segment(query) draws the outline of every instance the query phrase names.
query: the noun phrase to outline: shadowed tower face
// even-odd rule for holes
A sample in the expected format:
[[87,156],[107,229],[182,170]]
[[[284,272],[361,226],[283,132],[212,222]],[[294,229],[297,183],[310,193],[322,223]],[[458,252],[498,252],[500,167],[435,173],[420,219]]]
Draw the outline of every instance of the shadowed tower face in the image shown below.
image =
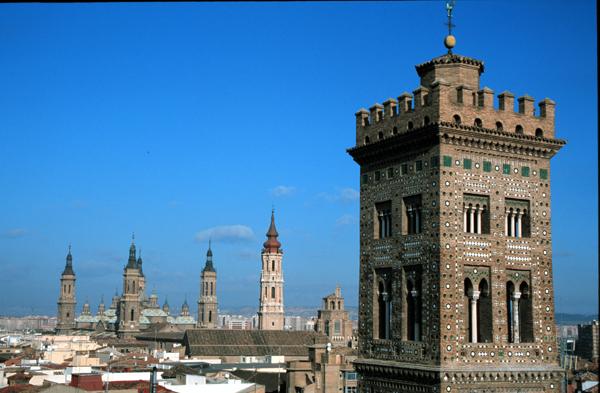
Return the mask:
[[75,328],[75,309],[76,305],[75,288],[75,283],[76,279],[72,264],[71,246],[69,249],[66,259],[66,264],[60,280],[60,292],[58,302],[58,318],[56,330],[58,334],[64,334]]
[[283,330],[284,324],[284,313],[283,290],[284,281],[282,267],[282,262],[283,252],[281,248],[281,244],[278,240],[278,234],[275,226],[274,211],[272,213],[270,226],[266,235],[267,239],[263,245],[263,249],[261,254],[262,264],[262,268],[260,282],[260,292],[259,299],[260,305],[258,313],[259,323],[259,329],[264,330]]
[[217,274],[213,264],[213,255],[209,241],[209,247],[206,256],[206,263],[201,273],[200,282],[200,294],[198,302],[198,320],[197,327],[202,328],[216,328],[218,315],[217,290]]
[[412,94],[406,93],[356,113],[356,146],[347,151],[360,166],[360,229],[359,358],[354,364],[360,375],[360,392],[560,392],[561,371],[558,367],[554,313],[550,226],[550,160],[565,143],[554,136],[554,102],[548,99],[539,102],[539,111],[535,111],[533,97],[518,97],[518,111],[514,107],[514,95],[508,91],[498,95],[498,110],[494,106],[494,91],[479,85],[484,63],[475,59],[449,53],[416,66],[422,84]]

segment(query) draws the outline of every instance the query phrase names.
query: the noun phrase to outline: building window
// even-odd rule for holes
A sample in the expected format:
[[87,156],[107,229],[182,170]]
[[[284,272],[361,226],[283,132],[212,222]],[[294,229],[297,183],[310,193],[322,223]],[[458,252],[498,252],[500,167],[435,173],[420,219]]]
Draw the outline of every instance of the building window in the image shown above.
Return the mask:
[[484,127],[483,126],[482,121],[480,118],[476,118],[474,121],[474,126],[480,128]]
[[543,130],[541,128],[537,128],[535,132],[535,136],[539,138],[543,138],[544,134],[543,135]]
[[134,321],[134,315],[135,317],[134,310],[135,309],[131,309],[130,314],[130,321]]
[[497,123],[496,121],[496,130],[499,131],[503,131],[503,125],[502,123],[498,121]]
[[213,311],[209,310],[208,317],[208,322],[212,322],[212,312]]
[[423,164],[422,160],[417,160],[415,163],[415,170],[417,171],[421,171],[423,168]]
[[523,166],[521,172],[523,177],[529,177],[530,169],[529,167],[525,166]]
[[213,293],[213,284],[214,283],[210,282],[210,294],[212,297]]
[[272,260],[272,266],[271,264],[272,269],[270,270],[275,271],[275,262],[276,261]]
[[409,121],[407,125],[408,130],[412,130],[413,128],[413,122]]
[[489,234],[489,197],[485,196],[470,194],[463,194],[463,228],[465,233],[480,234]]
[[357,387],[355,386],[346,386],[344,392],[345,393],[357,393]]
[[363,174],[362,177],[362,182],[363,184],[367,184],[368,182],[368,176],[367,174]]
[[381,179],[381,175],[380,171],[376,171],[375,174],[375,181],[379,181]]
[[275,287],[272,287],[271,290],[271,298],[274,299],[275,297]]
[[492,342],[492,306],[488,282],[485,277],[479,281],[478,285],[474,288],[470,278],[466,278],[464,282],[464,292],[467,304],[466,305],[468,324],[467,329],[469,342],[475,343],[482,342]]
[[421,272],[419,268],[415,267],[405,271],[404,276],[404,283],[403,287],[404,299],[404,308],[406,312],[403,325],[403,339],[411,341],[421,341],[422,312],[421,311],[421,288]]
[[461,117],[457,114],[456,113],[453,117],[453,121],[455,125],[460,125],[461,123]]
[[503,164],[503,174],[508,175],[510,174],[510,164]]
[[375,338],[382,339],[391,339],[392,329],[391,330],[392,312],[392,298],[390,272],[387,269],[376,273],[376,303],[374,308],[375,316],[374,321],[377,325],[374,330]]
[[529,201],[512,199],[505,199],[505,236],[510,237],[530,237],[530,228]]
[[443,166],[447,167],[451,167],[452,165],[452,157],[450,156],[443,156]]
[[439,163],[439,156],[432,156],[430,160],[432,169],[434,167],[438,167]]
[[515,133],[518,134],[523,134],[523,127],[521,125],[517,125],[515,128]]
[[370,143],[370,139],[369,136],[365,136],[364,141],[365,144],[369,144]]
[[341,322],[339,320],[335,320],[337,321],[334,321],[334,334],[336,335],[340,335],[341,333]]
[[408,172],[408,164],[402,164],[401,167],[401,173],[402,175],[406,175]]
[[387,173],[387,175],[388,179],[392,179],[394,176],[394,169],[392,168],[388,168]]
[[541,169],[539,170],[540,178],[541,179],[546,180],[548,177],[548,171],[545,169]]
[[397,135],[398,134],[398,130],[397,127],[393,127],[392,135],[393,133],[393,135]]
[[484,172],[491,172],[492,168],[492,166],[491,162],[487,161],[484,161],[483,164],[483,168]]
[[422,232],[422,213],[421,194],[403,198],[404,206],[404,229],[403,233],[408,234],[418,234]]
[[430,118],[427,116],[425,116],[423,122],[424,126],[425,126],[429,125],[430,121]]
[[387,201],[385,202],[377,203],[375,207],[376,221],[376,234],[379,239],[387,238],[392,236],[392,214],[391,201]]
[[357,373],[355,372],[346,372],[345,375],[345,379],[348,380],[357,380]]
[[508,339],[510,343],[534,342],[533,325],[532,302],[531,290],[527,281],[524,280],[516,284],[509,280],[506,286],[506,303],[508,334]]
[[468,169],[470,170],[472,166],[472,160],[470,159],[466,159],[466,157],[463,161],[463,165],[464,169]]

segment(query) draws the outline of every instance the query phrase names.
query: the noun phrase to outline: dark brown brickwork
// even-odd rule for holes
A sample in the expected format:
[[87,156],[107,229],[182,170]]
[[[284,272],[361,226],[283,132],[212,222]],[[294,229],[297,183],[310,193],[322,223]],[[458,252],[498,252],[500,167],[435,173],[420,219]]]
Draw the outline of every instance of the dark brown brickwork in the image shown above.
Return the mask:
[[494,108],[492,89],[479,87],[479,77],[484,65],[480,61],[456,55],[444,55],[416,67],[423,85],[413,92],[356,113],[356,146],[348,151],[361,168],[360,233],[359,358],[354,364],[361,375],[360,386],[362,392],[451,392],[474,391],[499,392],[559,392],[562,373],[558,367],[554,316],[550,220],[550,159],[566,142],[554,138],[554,102],[546,99],[539,103],[539,111],[534,113],[533,99],[528,96],[517,98],[518,110],[514,111],[514,97],[509,91],[499,95],[499,109]]

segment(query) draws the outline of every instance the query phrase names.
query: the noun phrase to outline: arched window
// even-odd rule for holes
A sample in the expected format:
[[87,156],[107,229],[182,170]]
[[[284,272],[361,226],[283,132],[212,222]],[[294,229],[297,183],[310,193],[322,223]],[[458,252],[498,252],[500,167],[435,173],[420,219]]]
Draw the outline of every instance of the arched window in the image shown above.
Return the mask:
[[523,127],[521,125],[517,125],[515,129],[515,133],[518,134],[523,134]]
[[335,310],[335,303],[336,302],[332,301],[331,300],[330,305],[331,310]]
[[393,129],[392,134],[395,135],[399,132],[398,131],[397,127],[393,127]]
[[136,282],[134,281],[132,281],[132,292],[135,293],[136,291],[136,284],[135,286]]
[[492,306],[489,285],[487,281],[484,277],[479,284],[479,291],[480,295],[477,306],[478,337],[478,342],[488,343],[493,341],[492,322],[493,317]]
[[364,138],[365,144],[366,144],[370,143],[370,139],[369,136],[365,136],[365,140]]
[[506,285],[506,311],[507,319],[506,324],[507,322],[508,341],[512,343],[519,341],[515,341],[515,336],[513,328],[513,305],[514,307],[513,301],[515,290],[514,284],[510,280]]
[[338,310],[341,310],[341,301],[338,301],[337,306]]
[[382,140],[384,136],[383,132],[379,132],[378,135],[378,139],[381,140]]
[[212,312],[213,311],[209,310],[208,318],[208,322],[212,322]]
[[541,128],[537,128],[535,132],[535,136],[539,138],[543,138],[544,137],[543,130]]
[[135,314],[134,309],[131,309],[130,314],[130,321],[134,321],[134,318]]
[[526,282],[522,282],[519,288],[521,295],[519,301],[519,330],[520,342],[534,342],[533,325],[532,302],[531,292],[529,286]]
[[466,278],[464,281],[464,295],[466,304],[465,306],[467,319],[467,329],[468,341],[473,343],[477,342],[477,329],[476,318],[477,316],[476,309],[473,305],[477,301],[479,294],[477,291],[474,291],[472,283],[470,279]]
[[503,126],[502,122],[498,121],[497,123],[496,121],[496,130],[499,131],[503,131]]
[[453,121],[455,125],[460,125],[461,123],[461,117],[457,114],[456,113],[453,117]]
[[213,282],[210,282],[210,294],[212,297],[213,293]]
[[386,283],[381,279],[378,284],[378,297],[377,295],[378,303],[378,338],[383,339],[391,339],[391,294],[388,288],[386,288]]
[[424,126],[425,126],[429,125],[430,121],[430,118],[427,116],[425,116],[423,120],[423,122]]
[[273,298],[274,300],[275,296],[275,287],[272,287],[271,290],[271,298]]
[[481,128],[483,127],[482,120],[480,118],[476,118],[474,121],[474,126],[477,127]]
[[272,271],[275,271],[275,262],[276,261],[272,260]]
[[68,311],[66,314],[67,319],[69,316],[70,318],[70,314]]
[[325,335],[327,335],[328,337],[330,330],[330,321],[326,320],[328,321],[325,321],[325,325],[324,329],[325,331]]
[[407,129],[410,130],[414,129],[413,128],[413,122],[409,121],[407,125]]
[[421,304],[420,284],[413,279],[407,279],[406,286],[406,316],[407,324],[406,322],[407,340],[416,341],[421,341],[421,312],[420,308]]

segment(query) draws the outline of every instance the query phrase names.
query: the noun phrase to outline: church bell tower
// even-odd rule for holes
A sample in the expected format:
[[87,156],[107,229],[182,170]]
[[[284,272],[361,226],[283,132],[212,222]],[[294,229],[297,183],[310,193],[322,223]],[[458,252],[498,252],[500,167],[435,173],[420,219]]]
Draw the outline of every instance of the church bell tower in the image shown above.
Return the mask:
[[206,262],[201,274],[200,294],[198,302],[198,318],[197,327],[214,329],[217,325],[218,312],[217,293],[217,274],[213,264],[213,254],[211,248],[210,241],[209,246],[206,256]]
[[444,40],[449,52],[415,67],[421,83],[414,91],[358,111],[356,115],[356,145],[347,151],[360,166],[359,358],[353,364],[360,375],[359,390],[364,393],[397,392],[560,392],[562,372],[558,365],[553,301],[550,189],[550,160],[566,142],[555,137],[554,102],[547,98],[540,101],[536,111],[533,98],[525,95],[518,98],[516,111],[513,93],[505,91],[498,95],[497,110],[494,104],[494,91],[479,84],[484,68],[482,61],[452,53],[455,39],[450,35]]
[[56,330],[58,334],[66,334],[75,328],[75,309],[76,305],[75,286],[76,277],[73,269],[72,262],[71,247],[70,245],[66,259],[66,265],[61,275],[60,284],[60,293],[58,301],[58,318]]
[[274,211],[272,211],[271,221],[270,226],[266,235],[267,239],[263,245],[263,249],[261,254],[262,264],[262,269],[260,281],[260,290],[259,299],[260,305],[258,313],[259,323],[259,330],[283,330],[284,326],[284,313],[283,290],[284,281],[282,267],[283,250],[281,248],[281,244],[278,240],[278,233],[275,226]]

